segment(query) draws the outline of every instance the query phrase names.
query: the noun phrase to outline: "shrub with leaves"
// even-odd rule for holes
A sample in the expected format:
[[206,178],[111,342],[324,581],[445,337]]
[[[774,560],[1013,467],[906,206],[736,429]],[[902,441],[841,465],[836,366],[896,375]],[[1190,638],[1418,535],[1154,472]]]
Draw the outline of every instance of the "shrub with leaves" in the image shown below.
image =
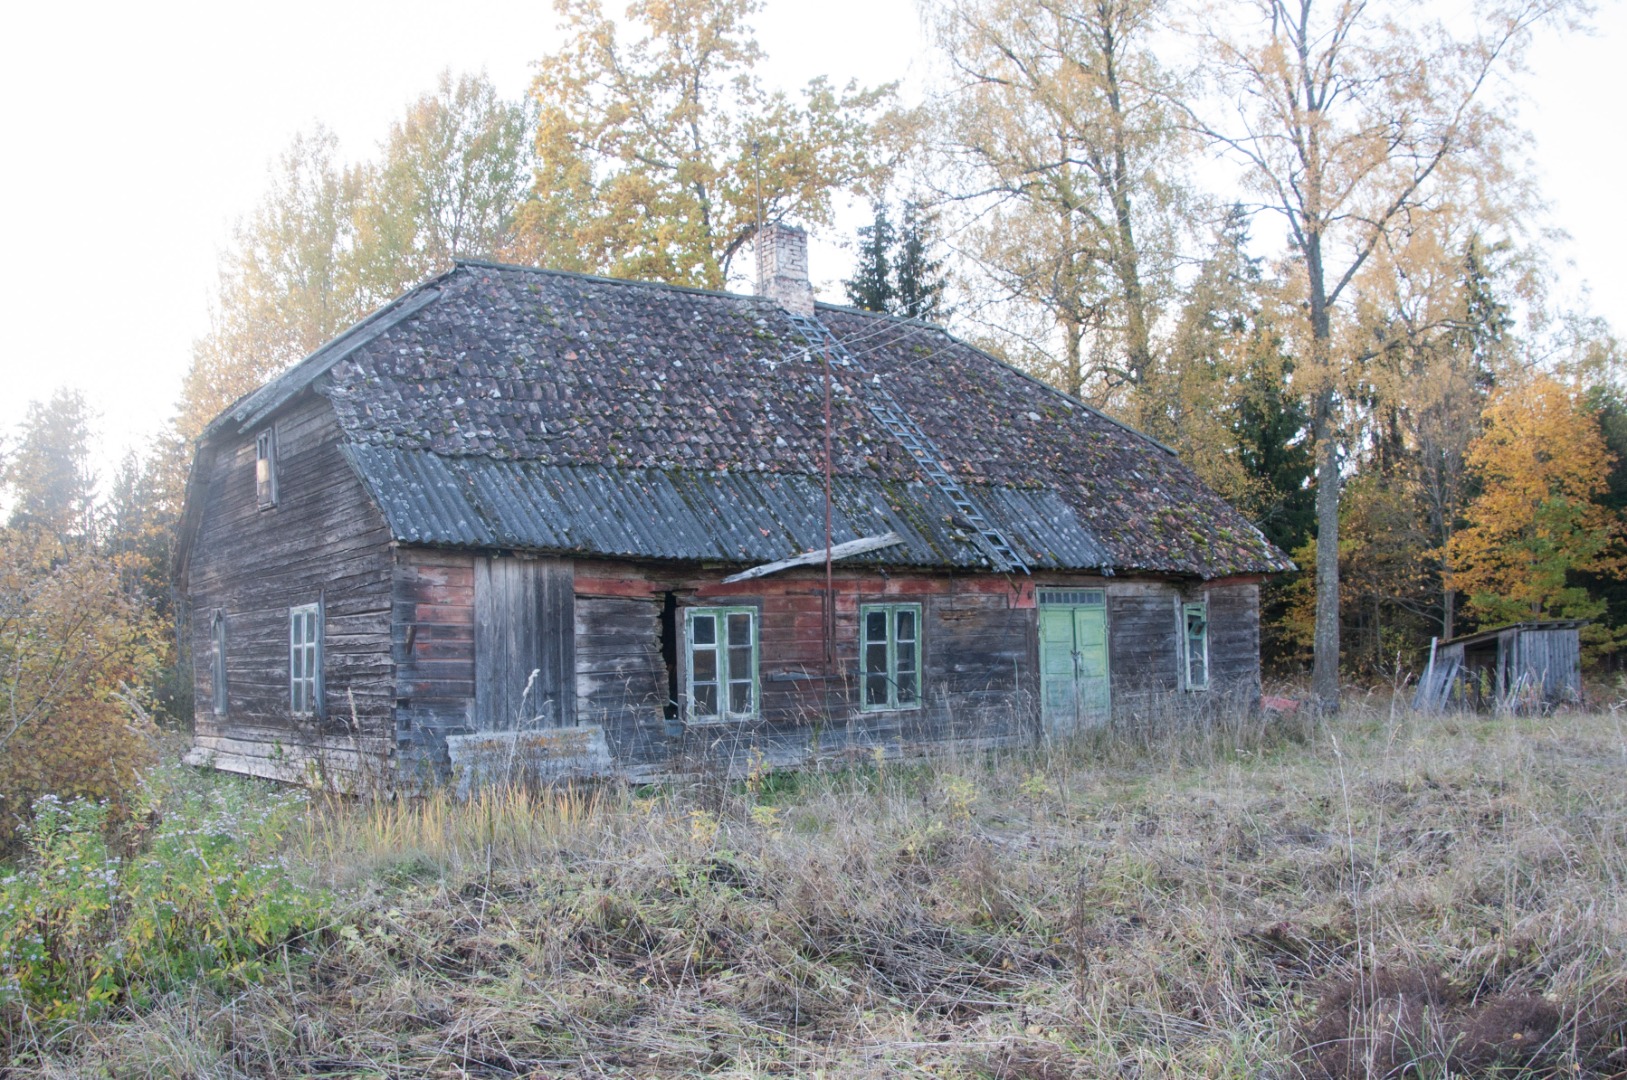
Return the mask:
[[8,845],[40,796],[85,797],[119,806],[144,766],[152,761],[151,724],[143,714],[138,688],[146,686],[157,665],[159,627],[140,601],[121,586],[118,562],[83,549],[67,549],[32,529],[0,529],[0,849]]
[[[108,804],[46,796],[36,803],[27,856],[17,871],[0,879],[0,1015],[11,1029],[17,1020],[85,1016],[120,1000],[139,1005],[154,994],[202,979],[237,983],[258,981],[288,943],[324,924],[328,909],[327,894],[308,889],[290,873],[279,856],[283,836],[302,806],[302,793],[248,796],[229,786],[189,796],[154,825],[130,830],[133,838],[150,831],[137,853],[121,858],[108,843]],[[152,822],[160,793],[150,786],[141,792],[142,821]]]

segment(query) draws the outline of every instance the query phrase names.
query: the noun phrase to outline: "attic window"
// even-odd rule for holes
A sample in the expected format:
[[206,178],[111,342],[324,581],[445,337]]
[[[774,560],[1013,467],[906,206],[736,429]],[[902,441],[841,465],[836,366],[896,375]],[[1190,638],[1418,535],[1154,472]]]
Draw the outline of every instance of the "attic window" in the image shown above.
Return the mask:
[[267,429],[256,438],[256,469],[255,474],[258,505],[263,510],[277,505],[276,439],[274,429]]
[[1203,690],[1209,688],[1208,626],[1207,603],[1199,602],[1180,605],[1181,625],[1182,686],[1187,690]]

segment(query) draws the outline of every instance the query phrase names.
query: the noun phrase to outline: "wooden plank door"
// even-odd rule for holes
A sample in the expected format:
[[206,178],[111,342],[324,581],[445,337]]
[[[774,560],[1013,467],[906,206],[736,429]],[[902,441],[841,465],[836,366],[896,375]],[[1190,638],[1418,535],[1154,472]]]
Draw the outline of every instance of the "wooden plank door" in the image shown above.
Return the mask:
[[1069,735],[1108,718],[1110,711],[1110,678],[1105,604],[1043,604],[1039,605],[1042,717],[1047,735]]
[[475,563],[475,682],[474,725],[477,732],[571,725],[575,719],[574,626],[574,584],[571,564],[562,560],[480,556]]

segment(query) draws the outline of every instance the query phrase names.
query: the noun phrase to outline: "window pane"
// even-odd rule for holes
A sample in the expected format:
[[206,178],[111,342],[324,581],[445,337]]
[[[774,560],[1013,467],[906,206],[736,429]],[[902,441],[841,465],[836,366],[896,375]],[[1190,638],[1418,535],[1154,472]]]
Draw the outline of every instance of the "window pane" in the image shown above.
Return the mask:
[[692,666],[694,682],[715,682],[718,676],[717,667],[717,652],[712,649],[696,649],[693,653]]
[[916,636],[916,612],[912,607],[897,610],[897,636],[899,640],[914,640]]
[[884,706],[888,704],[888,680],[885,673],[868,675],[864,680],[865,692],[865,704],[873,706]]
[[695,716],[717,716],[717,688],[715,684],[697,684],[693,686],[694,708]]
[[912,671],[906,672],[901,670],[897,678],[897,701],[899,705],[914,704],[917,699],[917,675]]
[[731,713],[740,714],[746,714],[752,712],[751,699],[751,692],[752,688],[750,682],[743,682],[737,681],[729,683],[729,708]]
[[866,674],[878,673],[885,674],[887,670],[887,647],[883,641],[865,646],[865,657],[864,670]]
[[751,632],[752,616],[748,613],[733,613],[728,616],[729,645],[734,646],[749,646],[752,638]]
[[750,681],[753,669],[752,660],[752,651],[749,645],[731,647],[728,652],[728,674],[731,679]]
[[914,671],[916,667],[915,644],[911,641],[900,641],[896,647],[896,664],[898,672]]
[[693,644],[716,644],[716,628],[715,617],[711,615],[698,615],[693,617],[691,629],[691,639]]
[[874,609],[866,612],[865,619],[865,636],[868,641],[884,641],[887,636],[887,611]]

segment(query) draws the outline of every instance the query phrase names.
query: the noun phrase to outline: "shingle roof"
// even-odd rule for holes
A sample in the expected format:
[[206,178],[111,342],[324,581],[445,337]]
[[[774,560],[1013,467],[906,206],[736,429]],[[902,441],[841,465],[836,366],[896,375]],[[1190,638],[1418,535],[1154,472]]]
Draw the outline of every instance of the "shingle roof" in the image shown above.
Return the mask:
[[[823,546],[824,365],[778,306],[759,298],[480,263],[464,263],[405,298],[343,349],[326,349],[232,410],[238,421],[312,381],[333,403],[351,460],[401,540],[421,543],[513,547],[642,557],[760,562]],[[919,565],[983,565],[944,497],[920,477],[913,459],[866,409],[866,379],[885,386],[939,446],[949,470],[1036,568],[1151,570],[1211,577],[1288,569],[1288,560],[1165,448],[982,353],[934,326],[821,305],[816,314],[863,366],[835,365],[831,408],[838,541],[894,528],[906,542],[870,558]]]

